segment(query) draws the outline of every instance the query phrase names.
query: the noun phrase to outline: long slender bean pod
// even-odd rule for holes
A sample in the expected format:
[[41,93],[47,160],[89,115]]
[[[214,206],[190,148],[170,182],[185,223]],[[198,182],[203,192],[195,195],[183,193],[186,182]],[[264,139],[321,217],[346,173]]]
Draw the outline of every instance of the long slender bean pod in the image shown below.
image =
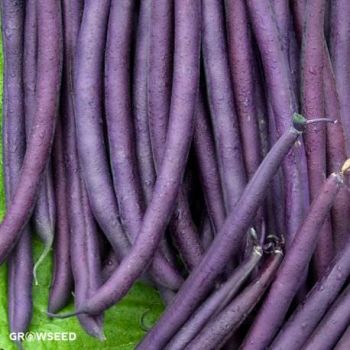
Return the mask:
[[[325,47],[324,60],[328,63],[323,70],[325,102],[325,110],[326,116],[336,119],[337,123],[327,125],[327,158],[329,170],[333,172],[337,170],[346,159],[346,154],[344,132],[340,116],[340,107],[335,78],[333,72],[328,51]],[[340,251],[347,242],[348,234],[348,230],[350,223],[350,219],[348,215],[350,208],[350,196],[347,188],[343,187],[339,192],[332,209],[332,220],[334,247],[336,251]]]
[[[99,288],[94,295],[78,308],[74,314],[86,313],[97,314],[114,304],[126,294],[135,281],[142,273],[150,262],[159,244],[160,238],[166,227],[176,200],[181,183],[192,138],[192,132],[194,121],[194,112],[199,83],[200,24],[200,2],[191,0],[178,0],[175,5],[175,18],[176,26],[173,88],[167,139],[163,160],[155,186],[153,197],[146,211],[141,228],[128,256],[124,258],[118,268],[106,283]],[[70,315],[61,315],[65,317]]]
[[272,345],[272,349],[280,350],[288,348],[292,350],[299,349],[309,337],[317,325],[328,308],[332,303],[345,283],[350,273],[350,241],[348,240],[342,251],[339,252],[323,278],[314,286],[305,299],[298,307],[283,327],[275,339]]
[[[4,58],[4,84],[3,107],[3,152],[5,180],[6,206],[10,206],[18,181],[25,151],[24,106],[23,81],[22,79],[23,65],[24,14],[25,10],[24,3],[8,0],[3,0],[1,4],[1,16]],[[8,263],[8,315],[10,332],[25,332],[29,326],[32,315],[32,258],[31,233],[28,226],[22,229],[21,236],[15,248],[10,255]]]
[[[248,0],[247,5],[254,33],[256,38],[260,53],[266,81],[266,85],[269,92],[270,99],[275,118],[275,123],[277,130],[277,135],[280,137],[289,125],[289,121],[292,115],[297,109],[295,94],[293,93],[292,80],[288,70],[289,66],[287,53],[281,47],[278,29],[271,3],[266,1],[252,0]],[[304,175],[307,171],[305,164],[305,152],[302,142],[297,142],[286,158],[283,164],[286,216],[286,241],[291,243],[304,217],[306,208],[308,207],[308,184]]]
[[[149,103],[150,133],[155,165],[158,173],[164,156],[164,145],[167,138],[169,118],[169,111],[171,100],[171,90],[169,87],[171,82],[172,62],[172,48],[171,44],[173,39],[173,22],[174,2],[166,0],[152,1],[151,10],[152,14],[151,19],[152,24],[151,29],[149,75],[148,79]],[[183,185],[179,192],[175,209],[169,225],[171,234],[178,249],[185,263],[190,270],[199,263],[203,251],[199,237],[194,225],[189,207],[187,194]]]
[[291,303],[303,281],[302,276],[310,261],[317,244],[317,237],[322,226],[332,206],[336,196],[340,188],[343,184],[343,172],[331,174],[324,183],[317,196],[312,203],[308,214],[302,225],[296,235],[291,246],[287,252],[282,264],[260,311],[249,331],[245,339],[243,349],[260,349],[269,345],[285,317]]
[[195,119],[195,127],[193,143],[197,162],[199,169],[199,174],[208,213],[212,226],[215,232],[218,232],[224,223],[226,214],[220,178],[216,156],[215,145],[210,123],[208,112],[204,103],[203,96],[200,91],[197,105]]
[[348,326],[346,330],[343,334],[340,339],[337,343],[334,349],[335,350],[345,350],[349,349],[350,343],[350,326]]
[[243,152],[248,178],[251,178],[261,162],[261,158],[258,122],[256,115],[254,89],[254,71],[252,68],[254,58],[251,41],[251,34],[249,29],[247,11],[244,1],[239,0],[237,1],[225,1],[226,17],[226,23],[228,34],[228,47],[233,87],[237,109],[237,113],[241,134]]
[[241,324],[259,301],[270,284],[283,258],[283,254],[281,250],[276,250],[259,272],[257,277],[222,311],[205,325],[205,326],[195,338],[189,343],[185,349],[189,350],[192,349],[194,350],[199,349],[204,350],[215,349],[220,349],[225,342]]
[[[36,6],[35,1],[27,1],[25,7],[24,53],[23,77],[24,91],[24,107],[26,134],[26,138],[29,139],[33,122],[35,115],[35,107],[36,103],[35,98],[37,62],[36,58],[37,46],[37,29]],[[49,164],[43,176],[42,182],[40,186],[35,207],[33,213],[32,220],[34,224],[35,232],[37,233],[44,245],[43,252],[34,266],[33,272],[35,281],[37,282],[36,273],[37,269],[50,251],[53,243],[55,226],[55,203],[51,168]]]
[[284,133],[265,158],[245,189],[239,202],[236,206],[235,210],[231,212],[198,266],[193,271],[187,279],[177,294],[173,302],[167,309],[156,325],[146,336],[137,349],[158,349],[163,347],[188,318],[212,287],[219,274],[222,272],[226,264],[239,249],[241,245],[242,240],[253,220],[257,210],[263,201],[270,182],[284,158],[301,134],[306,122],[304,118],[298,115],[294,115],[294,121],[297,128],[292,127]]
[[304,344],[303,349],[308,350],[314,349],[325,350],[332,349],[335,345],[338,340],[345,330],[348,325],[350,321],[350,286],[347,287],[338,297],[334,303],[331,307],[327,312],[320,323],[314,331],[312,335],[306,343]]
[[[324,35],[323,30],[325,10],[325,0],[311,0],[306,3],[305,12],[305,23],[302,42],[302,105],[303,113],[307,119],[318,118],[324,117],[323,71],[324,63],[323,55],[324,51]],[[326,175],[326,125],[322,124],[315,124],[305,132],[305,145],[309,178],[310,194],[310,199],[313,200],[318,195],[320,187],[324,180]],[[334,255],[332,233],[329,217],[322,228],[314,258],[315,267],[317,275],[320,277]]]
[[332,59],[339,97],[340,109],[340,117],[343,124],[347,155],[350,155],[350,122],[348,116],[350,112],[350,69],[348,63],[350,55],[350,40],[349,42],[350,25],[347,19],[350,15],[350,3],[345,0],[337,0],[331,2],[331,20],[330,45],[330,51]]
[[232,299],[249,276],[252,271],[257,265],[261,259],[262,255],[262,250],[258,247],[254,247],[250,257],[240,264],[227,281],[216,291],[197,309],[193,315],[183,326],[167,346],[166,349],[171,350],[181,350],[185,348],[187,344],[191,342],[211,318],[219,313]]
[[[144,207],[141,184],[136,161],[134,131],[133,131],[131,103],[129,67],[134,5],[132,1],[126,0],[112,2],[109,21],[106,50],[106,68],[105,87],[106,93],[105,102],[110,154],[114,185],[117,195],[121,219],[124,226],[132,242],[136,239],[140,229],[144,212]],[[150,267],[151,273],[157,281],[161,281],[166,286],[175,290],[179,288],[183,280],[181,276],[158,251]]]
[[242,155],[239,130],[237,118],[235,110],[234,100],[229,63],[227,52],[225,33],[223,6],[220,2],[213,0],[204,0],[203,5],[203,56],[205,73],[209,102],[215,137],[219,168],[224,195],[225,204],[228,212],[234,207],[241,195],[246,183],[246,175]]
[[22,230],[28,221],[34,206],[37,190],[39,187],[43,172],[48,162],[54,131],[55,120],[57,112],[59,91],[61,78],[61,71],[62,59],[61,48],[62,34],[60,10],[60,5],[57,1],[51,0],[39,0],[36,4],[37,6],[38,24],[38,60],[36,100],[36,112],[31,136],[28,141],[20,176],[12,199],[0,228],[0,261],[3,262],[10,252],[19,238]]
[[48,312],[57,312],[65,306],[70,298],[73,285],[72,268],[70,256],[70,232],[68,200],[69,193],[68,193],[66,172],[62,147],[62,133],[60,125],[63,111],[61,108],[60,119],[57,124],[53,150],[53,169],[56,203],[56,230],[54,246],[54,259],[53,274],[50,289],[48,308]]
[[84,2],[84,10],[75,53],[74,72],[74,105],[78,152],[81,163],[82,174],[87,190],[92,211],[107,238],[120,259],[127,255],[130,245],[119,220],[119,213],[113,187],[106,151],[102,121],[102,97],[103,75],[103,64],[106,34],[110,4],[110,0],[95,1],[89,0]]
[[145,202],[148,203],[151,199],[156,176],[151,143],[150,136],[148,112],[148,84],[147,82],[149,66],[149,52],[150,40],[151,18],[151,0],[141,1],[138,23],[134,63],[133,84],[133,109],[135,129],[136,156],[137,154],[138,165]]

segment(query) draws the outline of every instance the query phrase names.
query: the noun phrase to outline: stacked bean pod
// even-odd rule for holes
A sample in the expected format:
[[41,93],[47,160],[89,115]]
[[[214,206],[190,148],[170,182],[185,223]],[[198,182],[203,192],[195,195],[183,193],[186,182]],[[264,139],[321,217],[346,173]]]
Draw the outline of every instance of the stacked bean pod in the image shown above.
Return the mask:
[[[350,6],[347,0],[293,0],[287,1],[219,0],[1,0],[4,65],[3,130],[3,153],[7,210],[0,227],[0,262],[8,262],[8,315],[11,332],[25,332],[30,326],[32,307],[32,284],[37,280],[36,271],[52,248],[54,259],[47,316],[62,318],[76,316],[87,334],[103,340],[104,311],[119,302],[137,281],[150,284],[159,291],[166,307],[162,316],[139,343],[137,349],[147,350],[218,349],[349,349],[350,293],[347,283],[350,272],[350,196],[348,186],[350,139],[349,105],[350,87],[350,32],[348,22]],[[45,247],[40,258],[33,262],[31,235],[38,233]],[[59,313],[74,292],[75,312],[67,314]]]

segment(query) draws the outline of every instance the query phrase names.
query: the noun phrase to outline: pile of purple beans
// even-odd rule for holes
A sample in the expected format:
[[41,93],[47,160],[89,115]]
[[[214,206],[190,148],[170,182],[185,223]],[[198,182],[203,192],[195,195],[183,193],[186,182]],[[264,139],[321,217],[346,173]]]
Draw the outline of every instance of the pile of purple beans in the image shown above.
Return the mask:
[[[4,56],[3,151],[7,210],[0,227],[0,262],[8,262],[8,315],[11,332],[24,332],[30,325],[33,304],[31,292],[37,269],[52,249],[54,261],[47,316],[61,318],[77,316],[87,334],[103,339],[103,312],[120,301],[138,280],[156,287],[166,306],[164,313],[136,347],[140,350],[207,350],[211,349],[278,350],[350,350],[350,213],[350,195],[347,176],[350,169],[350,68],[350,1],[346,0],[46,0],[1,0],[1,18]],[[31,236],[34,231],[41,238],[44,248],[39,260],[33,262]],[[74,291],[75,312],[67,314],[59,313],[66,304]]]

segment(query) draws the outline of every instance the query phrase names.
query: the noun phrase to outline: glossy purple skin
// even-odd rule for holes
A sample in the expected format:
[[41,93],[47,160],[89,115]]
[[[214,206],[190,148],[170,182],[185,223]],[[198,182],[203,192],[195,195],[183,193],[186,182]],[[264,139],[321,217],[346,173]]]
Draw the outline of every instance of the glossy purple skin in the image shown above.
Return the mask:
[[[142,189],[137,164],[135,149],[135,140],[130,89],[130,60],[134,11],[134,2],[129,0],[120,0],[111,7],[115,10],[110,13],[110,18],[107,39],[105,65],[105,104],[108,140],[109,140],[109,149],[113,180],[122,224],[128,234],[130,241],[134,242],[138,235],[143,219],[145,206],[142,194]],[[182,285],[183,278],[169,263],[164,256],[157,252],[150,266],[150,271],[155,280],[167,287],[176,290]]]
[[[58,228],[56,244],[55,267],[55,278],[51,289],[49,309],[61,302],[70,295],[73,273],[74,281],[75,304],[77,306],[94,292],[101,283],[101,269],[97,227],[89,207],[86,191],[81,176],[76,142],[75,121],[72,92],[73,76],[73,59],[83,8],[83,2],[71,0],[63,0],[63,18],[65,27],[64,38],[64,62],[66,68],[64,72],[63,91],[60,117],[57,126],[54,148],[55,186],[57,190]],[[82,326],[88,334],[99,338],[103,337],[103,315],[94,317],[81,314],[78,318]]]
[[350,39],[349,35],[350,29],[350,24],[348,20],[350,13],[350,3],[346,0],[331,1],[331,16],[330,47],[330,51],[336,80],[340,106],[340,118],[343,124],[346,147],[347,156],[350,156],[350,121],[349,117],[350,109],[350,69],[348,62],[350,55]]
[[102,118],[103,65],[106,35],[110,4],[109,0],[94,1],[89,0],[84,2],[84,9],[82,22],[77,43],[74,66],[74,76],[75,116],[78,154],[81,162],[81,170],[88,194],[91,209],[99,225],[120,259],[126,256],[130,248],[130,244],[127,238],[119,220],[119,214],[107,157]]
[[172,304],[167,309],[156,325],[151,330],[137,348],[149,350],[163,348],[174,334],[184,323],[211,289],[219,275],[222,273],[228,261],[239,251],[244,237],[254,218],[257,211],[264,199],[272,178],[286,155],[302,132],[290,127],[278,141],[270,151],[263,161],[251,180],[246,187],[242,196],[234,211],[230,213],[221,229],[215,237],[213,242],[203,257],[202,261],[193,271],[189,276],[177,294]]
[[[306,3],[304,18],[305,18],[305,24],[303,28],[302,48],[301,57],[302,62],[301,83],[301,99],[303,115],[308,119],[319,118],[324,117],[323,71],[324,63],[324,38],[323,31],[326,0],[311,0]],[[321,186],[326,176],[326,125],[323,123],[317,123],[309,127],[304,136],[309,178],[310,198],[312,201],[318,194]],[[320,234],[319,241],[316,249],[314,258],[315,272],[318,277],[322,275],[334,255],[332,234],[332,230],[329,218],[327,218]]]
[[203,100],[203,96],[200,92],[197,104],[195,119],[195,127],[193,143],[195,155],[199,170],[199,174],[207,209],[208,214],[214,233],[218,232],[224,223],[226,214],[220,178],[216,156],[214,137],[212,133],[209,117],[209,115]]
[[[146,207],[152,198],[154,184],[156,179],[156,175],[149,126],[149,118],[148,103],[149,99],[148,92],[149,50],[150,43],[151,15],[151,0],[141,1],[140,11],[137,28],[137,32],[133,78],[133,106],[136,153],[143,194]],[[160,248],[165,257],[172,262],[175,258],[165,238],[161,242]]]
[[343,184],[343,176],[338,173],[333,173],[327,179],[320,190],[318,195],[313,201],[308,214],[302,225],[299,229],[290,247],[286,253],[285,257],[281,266],[266,298],[244,341],[243,349],[261,349],[269,346],[284,319],[293,299],[298,291],[304,279],[301,277],[309,264],[317,244],[318,235],[333,204],[336,196],[340,188]]
[[345,350],[349,349],[350,345],[350,326],[347,328],[334,348],[334,350]]
[[[152,1],[151,7],[151,16],[150,57],[148,76],[148,100],[150,135],[154,160],[157,172],[159,172],[162,162],[164,154],[164,147],[167,137],[169,117],[169,112],[171,100],[171,90],[173,55],[173,30],[174,2],[166,0]],[[203,252],[198,233],[192,219],[185,186],[182,186],[179,192],[176,205],[174,209],[174,214],[170,221],[169,227],[176,246],[186,266],[190,270],[199,263]]]
[[[37,47],[37,29],[36,6],[35,1],[30,0],[26,2],[25,15],[24,46],[23,85],[24,83],[24,106],[26,135],[26,139],[30,138],[32,124],[35,116],[35,107],[36,103],[35,99],[37,63],[36,59]],[[55,203],[52,179],[51,167],[48,166],[43,177],[37,196],[36,203],[31,220],[34,224],[35,231],[43,242],[45,246],[41,260],[45,257],[52,245],[54,236],[55,224]]]
[[184,349],[189,350],[213,350],[220,349],[222,346],[242,323],[260,300],[271,283],[280,264],[283,258],[282,252],[278,251],[271,256],[264,264],[261,271],[258,272],[258,276],[222,311],[216,316],[208,322],[195,339],[190,342]]
[[262,251],[257,249],[251,253],[249,258],[242,262],[232,274],[229,279],[210,295],[207,299],[193,314],[172,339],[166,347],[167,350],[181,350],[196,337],[211,318],[219,313],[235,296],[252,271],[258,264],[262,256]]
[[[331,124],[327,125],[327,158],[329,171],[334,172],[340,169],[346,158],[344,131],[341,121],[340,114],[340,107],[336,83],[327,49],[325,45],[325,55],[324,59],[326,67],[324,68],[323,73],[325,97],[325,112],[326,116],[338,121],[336,124]],[[343,187],[339,192],[332,209],[332,222],[334,246],[336,252],[340,251],[346,243],[349,235],[350,218],[348,214],[350,211],[350,195],[347,188]]]
[[171,102],[174,52],[174,28],[173,24],[174,18],[174,1],[160,0],[153,0],[151,4],[151,19],[149,57],[148,80],[148,101],[149,127],[151,143],[154,157],[155,167],[158,173],[162,162],[168,127],[170,104]]
[[38,59],[37,82],[36,99],[37,97],[36,110],[36,114],[33,124],[33,133],[28,141],[20,176],[10,205],[7,210],[6,214],[0,228],[0,261],[3,262],[10,252],[21,235],[21,231],[29,220],[32,211],[35,203],[36,194],[39,187],[41,178],[49,158],[54,132],[54,127],[58,104],[58,99],[61,75],[62,53],[61,46],[62,38],[61,27],[60,6],[58,2],[53,0],[37,0],[38,28]]
[[[298,109],[292,83],[292,78],[290,74],[288,54],[282,47],[274,12],[272,7],[270,1],[251,0],[247,0],[247,4],[248,12],[261,56],[265,79],[266,88],[269,93],[269,97],[275,118],[275,123],[277,131],[277,136],[280,137],[284,131],[288,129],[291,117]],[[305,153],[302,141],[300,140],[294,146],[285,159],[283,165],[286,216],[285,220],[287,228],[286,233],[286,240],[292,241],[295,234],[304,218],[305,212],[309,205],[307,174]]]
[[[53,275],[50,288],[48,307],[48,312],[57,312],[67,305],[71,295],[73,285],[70,255],[70,227],[68,214],[69,210],[67,203],[68,197],[67,179],[62,146],[63,143],[61,126],[62,114],[60,114],[56,127],[56,131],[53,149],[53,168],[54,184],[56,199],[56,230],[54,246],[54,256]],[[62,108],[61,113],[65,112]]]
[[237,116],[235,110],[234,100],[228,55],[225,35],[225,27],[223,6],[220,2],[213,0],[207,0],[202,2],[202,10],[203,22],[202,27],[203,42],[202,46],[205,76],[213,127],[214,131],[219,168],[224,196],[225,204],[228,212],[232,209],[240,198],[247,181],[243,160]]
[[[23,82],[22,78],[23,56],[24,18],[24,2],[6,0],[1,2],[1,16],[3,40],[4,66],[3,124],[3,150],[6,202],[7,207],[11,205],[11,201],[17,185],[25,151],[24,108]],[[31,233],[27,225],[21,231],[21,238],[17,239],[17,244],[8,259],[8,315],[10,332],[26,332],[32,317],[32,258]]]
[[350,241],[349,239],[343,249],[339,252],[322,279],[316,283],[303,302],[298,307],[282,328],[272,344],[271,349],[276,350],[288,349],[293,350],[300,349],[309,337],[320,321],[326,311],[333,302],[346,282],[350,273]]
[[333,349],[338,340],[343,333],[346,329],[349,324],[350,320],[350,286],[347,287],[337,298],[331,307],[324,316],[319,324],[307,342],[303,345],[303,349],[308,350],[316,349],[320,350],[324,350]]
[[[178,0],[175,7],[175,22],[176,28],[174,64],[174,75],[168,132],[163,161],[156,182],[152,199],[145,213],[142,226],[129,254],[121,263],[109,280],[77,311],[94,314],[102,311],[115,303],[125,295],[135,281],[142,273],[150,262],[158,246],[162,235],[166,227],[175,203],[183,175],[191,142],[192,131],[194,122],[194,113],[199,81],[200,26],[200,2],[191,0]],[[111,11],[115,11],[112,5]]]
[[[334,63],[334,72],[333,69],[326,43],[324,43],[323,60],[323,82],[325,93],[325,111],[326,117],[341,121],[341,123],[327,126],[327,153],[329,165],[331,171],[337,171],[346,157],[346,133],[343,124],[341,94],[347,90],[341,91],[340,83],[346,74],[341,70],[341,77],[335,77],[335,71],[336,67]],[[347,199],[348,195],[346,189],[341,189],[332,211],[332,219],[334,234],[334,240],[335,250],[338,251],[347,240],[347,234],[348,220],[347,222],[348,215],[343,214],[348,211],[349,204]],[[292,2],[293,7],[295,27],[298,41],[301,41],[303,26],[303,19],[305,8],[305,4],[303,0],[297,0]],[[337,34],[333,33],[330,41],[331,55],[336,40]],[[344,10],[344,15],[347,8],[350,10],[349,5]],[[336,18],[335,14],[332,18]],[[332,30],[336,27],[332,26]],[[340,2],[334,2],[337,4]]]
[[[68,178],[67,169],[71,163],[65,159],[67,154],[62,154],[62,141],[66,144],[65,152],[70,152],[73,145],[75,151],[75,129],[71,130],[73,117],[72,102],[70,93],[72,85],[72,76],[73,54],[80,25],[83,5],[82,1],[63,0],[62,4],[64,32],[64,64],[66,68],[63,73],[63,93],[61,97],[61,105],[59,117],[58,128],[59,136],[56,135],[54,148],[55,170],[55,179],[57,210],[57,231],[55,240],[53,278],[50,290],[48,307],[48,311],[53,313],[58,312],[61,308],[65,306],[71,295],[73,280],[70,256],[70,232],[68,198]],[[65,125],[64,132],[68,139],[62,139],[62,124]],[[73,138],[72,142],[69,137]]]
[[155,178],[156,178],[150,136],[148,110],[148,83],[147,79],[149,66],[149,54],[151,19],[151,0],[147,0],[141,2],[137,28],[137,33],[133,73],[133,97],[133,111],[135,134],[136,153],[138,164],[138,168],[141,180],[141,184],[146,204],[151,200]]
[[241,137],[243,155],[248,178],[251,178],[258,167],[262,159],[261,148],[259,140],[259,132],[254,93],[255,88],[253,62],[254,58],[253,55],[251,35],[248,20],[245,2],[242,0],[236,1],[225,1],[226,19],[226,24],[228,39],[228,51],[230,68],[236,107]]

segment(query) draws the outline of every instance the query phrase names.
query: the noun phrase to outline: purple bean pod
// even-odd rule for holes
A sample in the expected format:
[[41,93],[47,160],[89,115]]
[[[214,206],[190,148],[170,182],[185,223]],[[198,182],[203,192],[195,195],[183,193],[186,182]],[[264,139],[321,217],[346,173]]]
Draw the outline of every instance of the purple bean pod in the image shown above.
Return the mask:
[[319,324],[311,336],[308,340],[303,346],[303,350],[313,350],[311,349],[324,350],[333,349],[337,342],[340,337],[346,329],[350,322],[350,286],[347,286],[345,290],[339,295],[331,307],[324,316]]
[[331,18],[330,51],[336,80],[340,106],[340,117],[343,126],[346,146],[346,150],[348,157],[350,154],[350,121],[349,117],[350,109],[350,69],[348,62],[350,55],[350,24],[348,20],[350,13],[350,3],[346,0],[336,0],[331,2]]
[[138,24],[133,77],[133,110],[135,130],[135,140],[138,165],[145,202],[148,203],[151,199],[156,176],[155,172],[149,126],[148,109],[148,82],[147,82],[149,66],[149,52],[150,38],[151,16],[151,0],[146,0],[141,2]]
[[224,196],[225,204],[228,212],[232,210],[239,199],[247,182],[240,141],[239,127],[235,109],[233,92],[225,34],[225,26],[224,19],[223,4],[215,0],[206,0],[202,2],[203,23],[202,27],[203,35],[203,43],[202,47],[206,84],[208,92],[209,104],[213,124],[219,168]]
[[[172,47],[173,39],[173,26],[174,2],[167,0],[151,1],[151,24],[150,51],[148,79],[148,100],[150,131],[151,141],[156,169],[158,174],[162,163],[164,155],[164,146],[167,138],[171,97],[171,87],[173,56]],[[169,223],[170,233],[174,239],[175,244],[187,267],[190,270],[199,263],[203,252],[198,233],[193,222],[188,202],[187,194],[183,185],[179,191],[176,205],[174,209],[174,214]]]
[[[24,90],[24,107],[26,135],[27,140],[30,138],[31,130],[35,114],[35,108],[36,102],[35,98],[36,82],[37,60],[37,29],[36,6],[35,1],[26,1],[25,10],[24,52],[23,78]],[[34,279],[37,285],[36,271],[51,250],[54,238],[56,209],[55,204],[51,167],[49,163],[43,177],[42,182],[38,191],[36,203],[32,216],[32,220],[36,233],[44,244],[44,248],[42,253],[33,268]]]
[[[94,295],[85,302],[74,314],[88,313],[97,314],[114,304],[125,295],[150,262],[158,246],[167,225],[179,191],[192,139],[192,131],[194,123],[194,113],[199,83],[200,31],[200,0],[178,0],[175,5],[175,21],[176,25],[173,90],[170,112],[167,141],[165,147],[164,157],[155,186],[152,199],[146,211],[141,228],[128,256],[124,258],[118,268],[104,285],[99,288]],[[63,315],[60,317],[67,317],[70,315]],[[186,67],[185,71],[182,67]]]
[[350,345],[350,326],[347,328],[334,348],[334,350],[345,350],[349,349]]
[[0,227],[0,261],[3,262],[21,235],[21,231],[28,222],[33,209],[38,188],[49,159],[58,105],[58,98],[61,79],[62,57],[61,52],[62,32],[59,2],[52,0],[40,0],[36,1],[38,21],[38,63],[36,91],[36,111],[31,136],[28,141],[19,179],[10,204]]
[[203,96],[200,91],[197,105],[195,119],[195,126],[193,144],[197,162],[199,169],[199,174],[207,209],[208,215],[213,229],[215,233],[219,231],[225,220],[226,214],[220,178],[216,156],[215,145],[209,118],[209,113],[204,103]]
[[[24,2],[5,0],[1,4],[1,22],[2,26],[4,61],[4,84],[3,107],[3,153],[5,182],[6,204],[9,208],[17,185],[25,151],[24,106],[24,96],[22,75],[23,69],[24,11]],[[8,259],[8,316],[10,332],[24,332],[28,329],[32,316],[32,282],[33,278],[32,269],[32,255],[31,232],[28,225],[21,230],[21,237],[17,240],[17,244]]]
[[95,1],[91,0],[85,0],[84,9],[75,52],[74,73],[74,105],[77,141],[78,154],[81,162],[81,171],[87,191],[92,212],[101,228],[120,259],[126,256],[130,248],[130,243],[124,232],[119,219],[119,212],[114,192],[106,150],[102,117],[103,66],[106,35],[108,18],[110,7],[110,0]]
[[284,158],[301,134],[306,122],[304,118],[298,115],[294,115],[294,121],[295,127],[288,129],[273,147],[265,158],[252,178],[246,187],[242,196],[239,202],[227,218],[222,228],[215,237],[213,242],[203,257],[202,261],[191,273],[177,294],[172,304],[167,309],[156,325],[150,331],[139,345],[138,350],[145,349],[149,350],[163,348],[174,334],[184,323],[210,290],[218,277],[223,271],[227,263],[240,248],[244,237],[265,197],[271,180]]
[[[325,0],[311,0],[306,3],[305,12],[305,22],[302,41],[302,74],[301,78],[302,96],[301,95],[303,115],[308,119],[319,118],[324,117],[323,69],[324,65],[324,35],[323,30],[325,10]],[[318,194],[321,186],[326,176],[326,125],[320,123],[310,126],[304,136],[309,178],[310,198],[312,201]],[[315,253],[314,258],[315,271],[317,276],[321,276],[334,255],[332,231],[329,217],[323,226]]]
[[227,304],[232,300],[239,290],[242,285],[247,279],[252,271],[258,264],[262,256],[262,251],[260,247],[254,247],[253,251],[250,256],[237,267],[227,281],[209,296],[208,298],[193,314],[172,339],[166,347],[167,350],[182,350],[190,343],[209,321],[211,319],[227,306]]
[[226,17],[226,25],[228,33],[228,49],[233,87],[242,142],[242,146],[246,169],[248,178],[251,178],[258,167],[262,159],[257,116],[255,105],[254,87],[254,69],[252,69],[254,62],[253,51],[251,43],[251,36],[245,2],[241,0],[235,1],[225,1]]
[[[292,84],[292,79],[290,75],[288,57],[287,52],[283,51],[280,39],[275,16],[270,1],[248,0],[247,5],[254,32],[260,52],[266,81],[266,87],[269,92],[269,98],[275,118],[275,122],[278,138],[282,135],[284,131],[288,129],[290,118],[297,109],[296,99]],[[292,242],[294,236],[304,218],[305,212],[309,204],[307,176],[306,161],[304,147],[301,139],[294,146],[285,159],[283,165],[284,184],[286,215],[286,241]]]
[[[54,245],[54,252],[53,275],[50,288],[48,307],[48,312],[57,312],[66,306],[71,296],[73,281],[70,254],[70,232],[68,200],[69,196],[67,185],[67,175],[63,157],[62,142],[61,120],[59,120],[56,127],[56,132],[53,149],[53,171],[56,202],[56,231]],[[61,110],[61,117],[58,119],[62,119],[62,114],[67,111]]]
[[[134,8],[133,1],[127,0],[122,0],[112,4],[109,20],[106,49],[105,90],[105,100],[106,116],[112,172],[115,190],[117,196],[122,223],[132,242],[136,240],[140,229],[144,213],[144,207],[140,177],[138,171],[135,150],[135,143],[131,105],[129,65],[133,22],[133,12]],[[165,286],[175,290],[179,288],[183,281],[182,277],[169,263],[164,256],[157,252],[150,267],[151,274],[156,280]]]
[[276,250],[273,254],[265,263],[255,279],[235,298],[221,312],[207,323],[198,334],[184,349],[187,350],[219,350],[242,323],[260,300],[271,283],[280,264],[283,258],[283,254],[281,250]]
[[286,349],[295,350],[300,349],[309,337],[320,321],[326,311],[333,302],[346,282],[350,273],[350,241],[349,238],[343,249],[339,252],[322,279],[316,283],[303,302],[298,307],[284,325],[272,344],[271,349],[276,350],[282,350]]
[[[325,102],[325,109],[326,117],[337,120],[337,123],[327,125],[327,158],[329,171],[333,172],[340,168],[346,159],[346,154],[344,132],[340,116],[340,106],[338,96],[336,83],[331,64],[330,59],[326,45],[324,55],[325,67],[323,71]],[[348,189],[344,186],[339,192],[332,209],[332,222],[334,246],[336,252],[341,250],[346,243],[349,234],[350,218],[348,214],[350,210],[350,198]]]
[[344,182],[343,173],[333,173],[327,179],[319,191],[319,195],[313,201],[308,214],[306,218],[296,234],[292,244],[286,254],[282,264],[266,298],[245,339],[242,349],[261,349],[266,347],[271,343],[283,320],[293,299],[298,291],[304,279],[300,278],[309,264],[317,244],[319,232],[334,202],[336,196]]

